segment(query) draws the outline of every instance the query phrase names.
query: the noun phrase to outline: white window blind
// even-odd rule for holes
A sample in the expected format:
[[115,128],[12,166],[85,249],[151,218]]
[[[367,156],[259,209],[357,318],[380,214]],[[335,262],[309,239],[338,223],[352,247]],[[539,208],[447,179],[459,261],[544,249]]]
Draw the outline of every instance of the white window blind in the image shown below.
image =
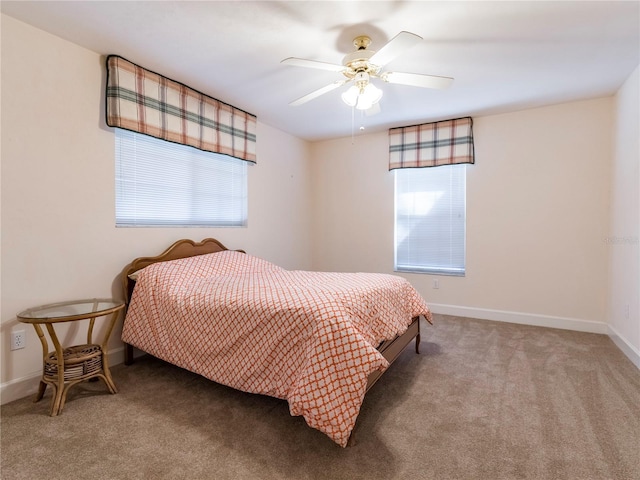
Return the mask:
[[466,164],[427,168],[408,168],[395,170],[395,270],[404,271],[463,276],[465,272],[466,187]]
[[247,162],[229,156],[206,152],[190,147],[165,141],[126,130],[116,129],[116,226],[245,226],[247,222]]

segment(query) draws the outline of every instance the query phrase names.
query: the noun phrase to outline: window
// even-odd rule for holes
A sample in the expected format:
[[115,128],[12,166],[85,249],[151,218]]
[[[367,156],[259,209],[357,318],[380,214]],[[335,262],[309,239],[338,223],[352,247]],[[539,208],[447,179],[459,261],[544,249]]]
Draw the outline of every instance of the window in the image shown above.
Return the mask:
[[247,225],[247,162],[229,156],[202,151],[191,147],[169,142],[126,130],[116,129],[116,226],[243,226]]
[[463,276],[465,272],[466,183],[466,165],[460,164],[428,168],[405,168],[395,170],[395,270],[400,271]]

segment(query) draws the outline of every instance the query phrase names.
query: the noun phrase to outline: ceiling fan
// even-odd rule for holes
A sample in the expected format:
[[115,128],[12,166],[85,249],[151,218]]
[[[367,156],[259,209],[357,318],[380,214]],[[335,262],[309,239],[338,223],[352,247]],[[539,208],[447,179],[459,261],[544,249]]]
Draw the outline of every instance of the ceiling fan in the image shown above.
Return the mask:
[[352,86],[342,94],[343,101],[348,105],[361,110],[368,110],[379,101],[383,92],[370,82],[373,77],[388,83],[430,88],[442,89],[446,88],[453,82],[453,78],[412,73],[384,71],[383,67],[408,49],[421,41],[422,37],[406,31],[402,31],[388,42],[378,51],[368,49],[371,43],[370,37],[363,35],[356,37],[353,42],[356,50],[343,58],[342,65],[292,57],[284,59],[281,63],[288,65],[326,70],[342,73],[346,78],[338,80],[299,98],[288,104],[292,106],[298,106],[349,83],[353,82]]

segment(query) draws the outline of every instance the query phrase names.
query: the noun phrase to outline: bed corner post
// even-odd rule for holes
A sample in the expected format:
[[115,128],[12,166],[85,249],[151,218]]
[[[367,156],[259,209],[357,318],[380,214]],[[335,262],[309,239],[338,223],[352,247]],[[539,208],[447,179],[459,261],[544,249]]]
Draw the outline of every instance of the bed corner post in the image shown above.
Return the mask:
[[133,364],[134,360],[133,355],[133,346],[125,342],[124,347],[125,345],[124,358],[124,364],[128,366],[132,364]]

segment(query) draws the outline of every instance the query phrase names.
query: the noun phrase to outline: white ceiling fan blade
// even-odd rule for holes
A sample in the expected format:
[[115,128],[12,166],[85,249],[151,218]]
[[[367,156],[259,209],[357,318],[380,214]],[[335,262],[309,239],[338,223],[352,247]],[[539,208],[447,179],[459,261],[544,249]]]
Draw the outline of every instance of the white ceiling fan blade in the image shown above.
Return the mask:
[[422,41],[422,37],[406,31],[402,31],[388,42],[369,59],[369,62],[375,65],[382,67],[411,47]]
[[344,80],[340,80],[314,91],[289,103],[290,106],[297,106],[305,103],[309,101],[333,90],[342,86],[350,81],[350,79],[346,79]]
[[386,82],[395,84],[399,84],[427,88],[444,89],[450,86],[454,79],[449,77],[445,77],[419,74],[395,72],[387,72],[379,77]]
[[302,67],[319,69],[337,72],[342,72],[346,68],[342,65],[334,64],[312,60],[290,57],[281,61],[280,63],[288,65]]

